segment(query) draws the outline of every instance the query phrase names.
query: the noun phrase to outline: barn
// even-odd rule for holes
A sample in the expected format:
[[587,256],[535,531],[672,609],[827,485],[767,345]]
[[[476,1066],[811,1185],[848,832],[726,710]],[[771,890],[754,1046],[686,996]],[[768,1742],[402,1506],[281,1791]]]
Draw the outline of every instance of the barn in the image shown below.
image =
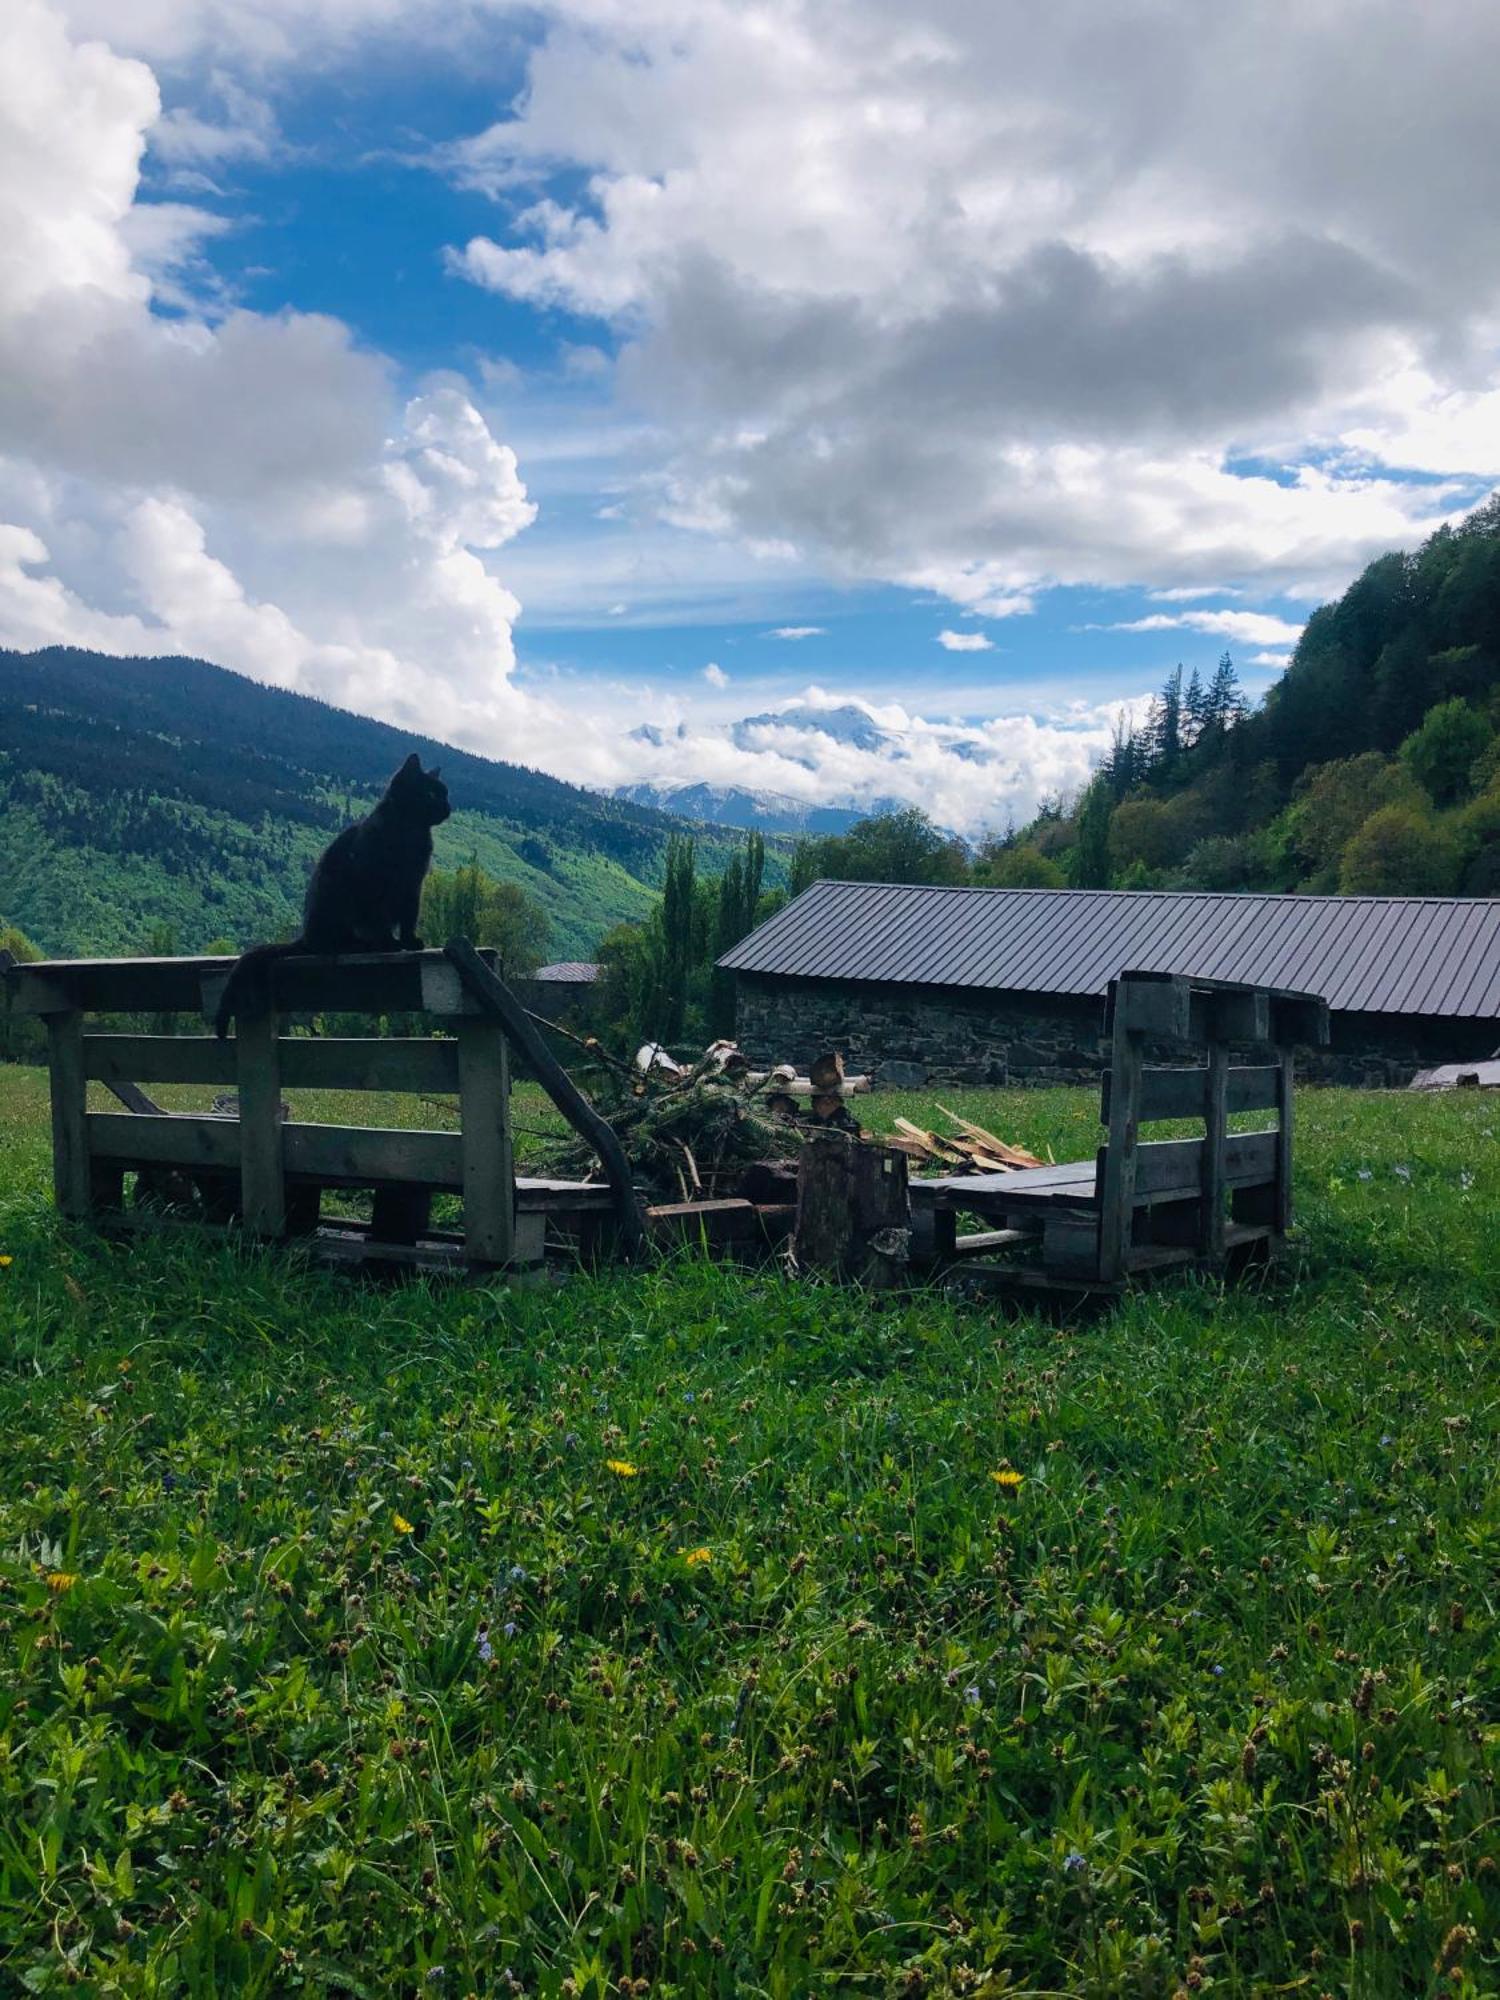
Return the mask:
[[1419,1068],[1489,1057],[1500,1044],[1500,899],[1353,897],[1183,892],[959,888],[822,881],[805,891],[718,961],[735,976],[738,1038],[752,1060],[804,1062],[828,1047],[890,1084],[1088,1081],[1100,1072],[1102,1000],[1109,980],[1122,970],[1155,970],[1316,992],[1330,1003],[1333,1040],[1329,1050],[1307,1053],[1306,1073],[1317,1080],[1404,1087]]

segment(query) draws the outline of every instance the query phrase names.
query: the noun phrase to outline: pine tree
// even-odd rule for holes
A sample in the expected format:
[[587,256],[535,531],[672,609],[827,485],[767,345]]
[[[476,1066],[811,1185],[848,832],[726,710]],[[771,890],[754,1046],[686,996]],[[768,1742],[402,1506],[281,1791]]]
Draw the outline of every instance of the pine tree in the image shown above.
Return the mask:
[[1067,858],[1071,885],[1080,889],[1101,889],[1110,887],[1109,825],[1112,814],[1111,787],[1108,779],[1101,771],[1090,783],[1081,800],[1076,821],[1076,841]]
[[1183,700],[1183,734],[1185,745],[1189,746],[1198,740],[1207,717],[1207,693],[1196,665],[1191,673]]
[[1182,751],[1182,699],[1183,689],[1182,668],[1180,663],[1164,685],[1155,707],[1155,772],[1163,778],[1170,778],[1174,773]]
[[1237,674],[1227,649],[1221,657],[1205,698],[1205,727],[1218,731],[1228,730],[1243,718],[1244,707]]

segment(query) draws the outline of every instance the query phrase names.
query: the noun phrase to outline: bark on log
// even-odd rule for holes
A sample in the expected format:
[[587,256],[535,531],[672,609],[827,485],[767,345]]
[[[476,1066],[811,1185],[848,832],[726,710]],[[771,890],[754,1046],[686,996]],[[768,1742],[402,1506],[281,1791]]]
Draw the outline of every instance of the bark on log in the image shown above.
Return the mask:
[[909,1256],[910,1218],[905,1158],[883,1147],[842,1132],[813,1134],[806,1140],[800,1157],[794,1255],[800,1270],[818,1271],[882,1289],[901,1281]]

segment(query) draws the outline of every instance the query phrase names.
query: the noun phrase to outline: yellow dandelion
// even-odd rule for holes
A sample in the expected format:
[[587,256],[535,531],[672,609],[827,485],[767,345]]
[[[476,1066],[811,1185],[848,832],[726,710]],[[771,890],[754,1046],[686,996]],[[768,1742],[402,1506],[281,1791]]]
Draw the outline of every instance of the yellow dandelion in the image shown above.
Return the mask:
[[9,1268],[13,1263],[13,1257],[9,1254],[0,1253],[0,1269]]
[[619,1477],[628,1479],[639,1476],[639,1468],[633,1463],[627,1460],[619,1459],[608,1459],[606,1463],[606,1468]]
[[711,1548],[705,1546],[699,1546],[693,1549],[680,1551],[688,1567],[692,1567],[709,1563],[713,1560]]
[[394,1527],[397,1532],[404,1535],[408,1535],[414,1532],[414,1525],[398,1512],[394,1512],[392,1518]]
[[1025,1475],[1011,1467],[1005,1466],[992,1472],[991,1479],[1006,1492],[1016,1492],[1022,1485]]
[[61,1595],[72,1589],[80,1580],[78,1574],[59,1571],[47,1573],[46,1582],[49,1592],[55,1595]]

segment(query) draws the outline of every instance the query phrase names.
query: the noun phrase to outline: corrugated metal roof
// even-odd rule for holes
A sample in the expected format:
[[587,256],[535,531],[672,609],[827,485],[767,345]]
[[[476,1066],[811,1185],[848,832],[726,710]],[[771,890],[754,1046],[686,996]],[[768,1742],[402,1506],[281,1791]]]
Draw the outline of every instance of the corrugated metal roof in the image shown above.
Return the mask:
[[559,962],[542,967],[532,975],[534,981],[563,984],[586,984],[594,982],[598,978],[599,968],[598,963],[573,961]]
[[820,881],[721,958],[724,968],[784,976],[1092,995],[1123,969],[1164,971],[1313,992],[1339,1010],[1500,1019],[1500,899],[1341,897],[1189,892],[976,889]]

